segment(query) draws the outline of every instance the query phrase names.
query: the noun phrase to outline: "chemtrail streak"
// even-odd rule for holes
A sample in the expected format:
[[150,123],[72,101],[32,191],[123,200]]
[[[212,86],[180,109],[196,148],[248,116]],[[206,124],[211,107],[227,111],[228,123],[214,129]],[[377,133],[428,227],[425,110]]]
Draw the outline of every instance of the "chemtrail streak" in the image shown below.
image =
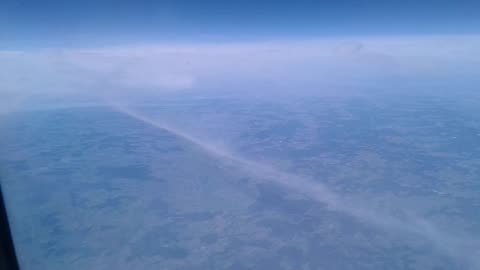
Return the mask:
[[268,164],[247,159],[202,140],[166,123],[150,118],[127,107],[116,104],[110,104],[115,110],[154,127],[167,131],[200,148],[207,153],[237,168],[261,181],[269,181],[308,197],[313,200],[327,205],[330,210],[339,212],[355,218],[384,230],[419,236],[431,243],[434,248],[448,256],[452,257],[463,263],[468,267],[475,269],[480,266],[480,262],[477,258],[479,247],[478,241],[455,236],[440,230],[425,219],[404,211],[405,218],[398,218],[381,211],[377,208],[369,207],[367,203],[349,200],[332,191],[324,185],[310,178],[293,174],[278,169]]

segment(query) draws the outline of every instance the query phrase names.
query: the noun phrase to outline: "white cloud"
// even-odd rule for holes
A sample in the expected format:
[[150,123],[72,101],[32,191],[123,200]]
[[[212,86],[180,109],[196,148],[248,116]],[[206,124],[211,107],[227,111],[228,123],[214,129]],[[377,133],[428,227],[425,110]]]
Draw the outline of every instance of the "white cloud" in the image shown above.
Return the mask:
[[389,76],[412,76],[416,78],[435,76],[445,79],[445,75],[452,77],[456,74],[468,74],[473,78],[480,73],[476,67],[480,64],[480,36],[420,36],[416,37],[361,37],[298,41],[282,41],[220,44],[193,44],[165,45],[157,44],[91,49],[50,49],[26,51],[0,51],[0,81],[2,86],[0,92],[1,96],[12,95],[83,93],[93,93],[104,92],[111,94],[130,91],[135,93],[173,91],[210,88],[238,90],[231,86],[239,85],[245,88],[255,88],[256,83],[269,83],[272,87],[271,91],[278,91],[306,86],[313,88],[317,86],[337,84],[359,85],[373,83],[377,79]]

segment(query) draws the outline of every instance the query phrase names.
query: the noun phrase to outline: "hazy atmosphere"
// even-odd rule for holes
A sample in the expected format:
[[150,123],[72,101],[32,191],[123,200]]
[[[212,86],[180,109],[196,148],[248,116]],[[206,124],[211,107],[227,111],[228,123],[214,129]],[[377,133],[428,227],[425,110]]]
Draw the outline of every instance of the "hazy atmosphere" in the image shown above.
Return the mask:
[[480,265],[480,95],[480,5],[473,1],[243,1],[85,1],[74,3],[59,1],[7,1],[0,3],[0,182],[5,197],[12,234],[21,269],[391,269],[478,269]]

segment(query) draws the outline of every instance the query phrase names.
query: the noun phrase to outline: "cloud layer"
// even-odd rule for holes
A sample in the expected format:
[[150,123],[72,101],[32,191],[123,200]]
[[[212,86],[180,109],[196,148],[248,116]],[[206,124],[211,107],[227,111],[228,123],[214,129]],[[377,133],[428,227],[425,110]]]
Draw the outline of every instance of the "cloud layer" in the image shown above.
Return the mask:
[[307,89],[321,92],[321,85],[346,85],[352,87],[377,84],[388,79],[414,78],[427,80],[465,77],[472,78],[479,76],[480,54],[480,36],[419,36],[415,37],[359,37],[315,40],[212,44],[156,44],[90,49],[49,49],[25,51],[0,51],[0,94],[4,97],[17,97],[35,95],[51,95],[104,93],[108,95],[123,93],[162,93],[176,91],[200,91],[216,89],[220,91],[284,91]]

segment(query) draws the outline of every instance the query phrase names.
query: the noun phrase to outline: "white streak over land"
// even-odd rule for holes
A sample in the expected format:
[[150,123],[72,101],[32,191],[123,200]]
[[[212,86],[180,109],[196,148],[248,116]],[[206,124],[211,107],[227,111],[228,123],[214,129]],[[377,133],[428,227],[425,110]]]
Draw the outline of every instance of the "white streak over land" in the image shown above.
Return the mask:
[[401,233],[420,237],[430,242],[435,249],[461,262],[470,269],[478,269],[480,262],[478,258],[479,252],[479,244],[476,240],[456,237],[440,230],[426,220],[406,212],[405,217],[401,219],[369,207],[364,203],[354,202],[346,199],[331,191],[324,185],[307,177],[295,175],[278,169],[270,165],[247,159],[195,137],[166,123],[153,119],[124,106],[113,104],[112,107],[117,111],[151,126],[164,130],[202,149],[209,154],[229,164],[238,168],[259,180],[268,181],[278,184],[288,189],[309,197],[311,199],[327,205],[329,209],[354,217],[362,221],[390,232]]

